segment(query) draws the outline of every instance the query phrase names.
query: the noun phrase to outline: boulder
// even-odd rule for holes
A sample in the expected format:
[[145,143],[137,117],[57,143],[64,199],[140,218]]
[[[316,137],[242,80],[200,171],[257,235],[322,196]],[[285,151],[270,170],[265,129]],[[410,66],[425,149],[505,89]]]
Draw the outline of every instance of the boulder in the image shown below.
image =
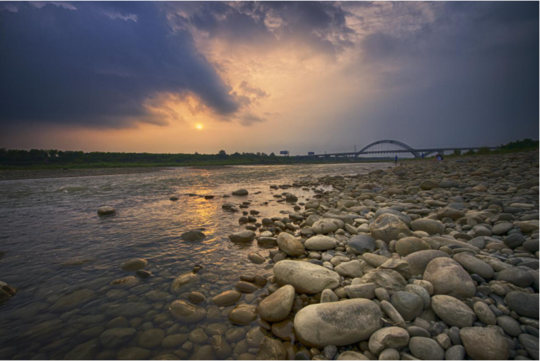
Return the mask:
[[344,222],[340,220],[336,219],[328,218],[323,218],[313,223],[312,227],[313,231],[317,234],[326,234],[331,233],[336,231],[344,226]]
[[425,241],[419,238],[415,237],[406,237],[397,241],[395,247],[396,253],[403,257],[404,257],[412,253],[424,250],[428,250],[431,249],[430,245]]
[[237,232],[233,234],[229,235],[229,239],[233,242],[244,243],[252,242],[256,235],[256,233],[255,232],[248,230],[244,230],[246,231]]
[[232,192],[232,195],[237,196],[246,196],[250,193],[245,189],[238,189],[240,190],[236,190]]
[[455,326],[460,328],[467,327],[471,327],[476,319],[476,314],[464,303],[455,297],[444,295],[437,295],[432,297],[431,302],[433,310],[437,316],[450,326]]
[[270,322],[278,322],[287,318],[292,308],[295,296],[295,290],[293,286],[289,285],[285,285],[261,301],[258,306],[258,313],[263,320]]
[[477,274],[483,278],[488,280],[494,278],[494,270],[490,265],[471,254],[467,252],[463,252],[454,255],[453,259],[459,263],[462,267],[472,274]]
[[424,306],[424,302],[417,294],[410,292],[401,291],[397,291],[392,295],[391,299],[391,303],[394,307],[400,314],[405,321],[412,321],[422,313]]
[[511,310],[516,312],[518,315],[538,319],[539,317],[539,294],[534,292],[534,294],[516,291],[512,291],[507,294],[505,298],[505,302]]
[[510,352],[508,344],[505,339],[501,334],[498,329],[489,327],[465,327],[460,330],[459,334],[466,352],[468,356],[475,360],[504,360],[508,359]]
[[[318,235],[308,239],[304,244],[305,248],[309,250],[322,251],[336,248],[337,243],[337,239],[327,236],[322,235]],[[279,236],[278,239],[279,241]]]
[[324,347],[328,345],[342,346],[351,344],[368,339],[373,333],[382,327],[381,312],[377,304],[372,301],[363,299],[344,300],[343,301],[310,305],[300,310],[296,315],[294,319],[294,328],[299,341],[306,346],[317,347]]
[[376,248],[376,244],[374,239],[370,236],[363,234],[359,234],[361,235],[356,235],[350,238],[348,245],[350,249],[353,253],[362,255],[367,252],[374,252]]
[[400,234],[402,233],[410,237],[411,232],[408,226],[400,220],[400,218],[392,214],[381,214],[369,227],[371,235],[373,238],[382,240],[388,244],[390,241],[398,239]]
[[199,241],[203,241],[206,236],[202,231],[198,230],[191,230],[181,234],[181,238],[186,241],[192,242]]
[[415,231],[423,231],[429,234],[444,234],[445,228],[444,224],[442,222],[430,219],[424,218],[414,220],[411,224],[412,229]]
[[352,285],[359,284],[374,283],[377,288],[380,287],[385,288],[391,295],[395,292],[403,290],[406,285],[407,285],[407,281],[397,272],[392,270],[386,269],[374,269],[369,272],[360,279],[354,279]]
[[284,260],[277,263],[274,267],[274,274],[277,283],[282,286],[289,284],[293,286],[297,293],[315,294],[321,292],[325,289],[334,289],[340,285],[340,278],[339,274],[324,267],[311,263],[299,261]]
[[411,275],[422,275],[424,272],[427,266],[433,259],[440,258],[451,258],[447,253],[437,250],[423,250],[425,251],[420,251],[409,254],[403,259],[410,265]]
[[434,295],[447,295],[455,297],[459,299],[464,299],[472,297],[476,292],[476,287],[470,275],[463,269],[459,263],[449,258],[436,258],[429,263],[423,275],[423,279],[431,283],[434,287]]
[[392,348],[398,350],[407,346],[409,342],[409,333],[404,329],[400,327],[385,327],[378,330],[371,335],[368,346],[370,351],[375,355],[379,355],[382,351],[388,348]]
[[281,232],[277,238],[278,248],[286,254],[293,257],[297,257],[304,254],[305,250],[304,245],[296,238],[292,235],[285,232]]

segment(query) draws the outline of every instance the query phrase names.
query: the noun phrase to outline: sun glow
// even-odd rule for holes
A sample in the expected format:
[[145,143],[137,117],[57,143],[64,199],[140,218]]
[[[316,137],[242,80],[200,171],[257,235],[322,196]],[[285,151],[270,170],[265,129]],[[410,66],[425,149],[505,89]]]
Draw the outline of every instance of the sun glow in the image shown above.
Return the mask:
[[200,124],[196,124],[195,128],[198,130],[202,130],[203,129],[203,125],[199,123]]

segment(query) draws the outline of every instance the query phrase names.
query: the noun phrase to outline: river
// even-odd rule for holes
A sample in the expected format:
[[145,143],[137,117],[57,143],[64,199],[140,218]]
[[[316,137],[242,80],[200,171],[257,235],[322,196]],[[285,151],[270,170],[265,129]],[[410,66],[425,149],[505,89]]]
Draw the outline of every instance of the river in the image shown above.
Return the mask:
[[[211,297],[225,290],[233,289],[240,275],[255,274],[269,277],[272,273],[272,263],[253,264],[246,257],[251,252],[258,252],[267,257],[268,250],[259,248],[256,241],[244,247],[230,242],[227,236],[244,228],[237,222],[242,213],[225,212],[221,206],[225,201],[240,204],[246,200],[251,203],[247,209],[260,211],[258,218],[281,216],[293,211],[293,205],[278,201],[274,195],[284,193],[284,189],[272,190],[269,185],[290,184],[300,178],[363,173],[392,166],[387,163],[326,165],[244,166],[198,168],[171,168],[149,173],[95,176],[89,177],[0,181],[0,250],[6,254],[0,259],[0,280],[16,288],[18,293],[0,307],[0,359],[62,358],[77,346],[98,338],[115,316],[105,311],[112,306],[129,302],[147,303],[151,309],[143,314],[127,318],[131,326],[139,331],[151,328],[161,328],[168,334],[183,333],[215,323],[224,323],[227,328],[240,327],[231,325],[226,316],[230,308],[221,308],[222,319],[191,325],[180,325],[169,315],[168,304],[175,296],[153,302],[145,295],[152,290],[167,292],[174,277],[191,271],[195,264],[205,267],[200,271],[201,282],[196,288],[208,297],[200,306],[212,307]],[[132,287],[110,285],[111,281],[135,274],[120,269],[120,264],[132,258],[145,258],[148,262],[147,270],[152,272],[152,277],[138,280]],[[185,242],[179,237],[184,231],[202,229],[207,238],[199,242]],[[90,353],[98,358],[113,357],[119,349],[135,345],[133,340],[128,344],[105,350],[100,348]],[[114,215],[100,218],[95,211],[103,205],[114,206],[118,212]],[[290,188],[303,203],[314,194],[312,189]],[[172,354],[175,349],[163,349],[160,345],[148,351],[148,358]],[[198,346],[191,344],[175,347],[183,350],[175,355],[180,358],[191,355]],[[92,296],[71,302],[65,296],[83,290]],[[222,198],[238,188],[249,189],[249,196]],[[242,302],[253,303],[263,289],[253,294],[244,296]],[[174,202],[168,199],[175,194],[180,199]],[[206,200],[203,195],[215,195],[214,199]],[[248,331],[256,325],[242,326]]]

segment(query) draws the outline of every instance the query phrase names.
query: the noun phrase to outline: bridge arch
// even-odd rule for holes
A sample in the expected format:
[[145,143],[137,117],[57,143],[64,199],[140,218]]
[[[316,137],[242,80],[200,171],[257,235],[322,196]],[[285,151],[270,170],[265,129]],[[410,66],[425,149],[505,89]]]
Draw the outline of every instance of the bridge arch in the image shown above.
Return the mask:
[[402,142],[394,140],[380,140],[375,142],[374,142],[366,146],[359,151],[357,152],[356,156],[362,154],[370,148],[376,145],[381,144],[391,144],[396,145],[404,149],[409,151],[414,157],[419,158],[422,156],[414,149],[408,145]]

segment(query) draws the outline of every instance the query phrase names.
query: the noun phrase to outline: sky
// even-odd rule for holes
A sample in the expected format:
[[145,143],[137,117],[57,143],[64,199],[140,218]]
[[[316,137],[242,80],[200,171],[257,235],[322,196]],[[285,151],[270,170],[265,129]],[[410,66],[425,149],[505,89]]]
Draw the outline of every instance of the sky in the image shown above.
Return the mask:
[[268,152],[288,150],[293,154],[351,151],[381,139],[395,139],[416,148],[496,145],[525,138],[539,139],[539,2],[107,2],[0,2],[0,148],[171,153]]

